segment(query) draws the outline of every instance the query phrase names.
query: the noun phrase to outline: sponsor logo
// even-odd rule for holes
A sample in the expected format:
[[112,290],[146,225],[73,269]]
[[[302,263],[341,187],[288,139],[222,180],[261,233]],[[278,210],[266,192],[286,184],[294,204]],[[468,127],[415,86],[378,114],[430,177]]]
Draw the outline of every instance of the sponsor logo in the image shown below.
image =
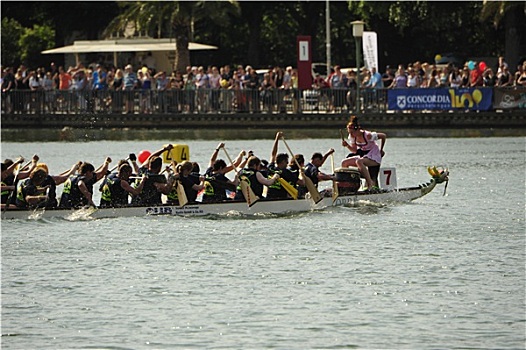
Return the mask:
[[499,105],[501,107],[505,108],[509,108],[513,107],[516,103],[514,96],[508,94],[504,94]]
[[449,89],[449,93],[451,97],[451,106],[455,108],[473,108],[474,104],[478,105],[482,101],[483,97],[482,92],[478,89],[473,90],[471,94],[466,92],[460,95],[456,95],[454,89]]
[[397,96],[397,103],[398,107],[402,109],[406,107],[406,96]]

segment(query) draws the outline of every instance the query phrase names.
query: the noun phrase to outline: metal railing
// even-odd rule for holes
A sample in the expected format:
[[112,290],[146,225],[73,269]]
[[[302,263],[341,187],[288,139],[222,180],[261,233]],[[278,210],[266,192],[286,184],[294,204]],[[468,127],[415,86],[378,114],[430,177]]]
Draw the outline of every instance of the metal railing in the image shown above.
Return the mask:
[[[60,114],[84,114],[88,113],[99,114],[182,114],[205,113],[336,113],[356,112],[356,90],[342,89],[312,89],[304,90],[294,89],[284,90],[276,89],[272,90],[199,89],[195,90],[169,90],[165,91],[147,90],[119,91],[105,90],[82,91],[66,90],[14,90],[1,93],[1,109],[3,114],[35,114],[39,115]],[[360,93],[362,113],[374,112],[381,113],[388,111],[388,89],[362,89]],[[517,88],[511,88],[517,96],[526,100],[526,88],[520,87],[521,91],[517,92]],[[520,103],[516,105],[521,109],[526,107]]]

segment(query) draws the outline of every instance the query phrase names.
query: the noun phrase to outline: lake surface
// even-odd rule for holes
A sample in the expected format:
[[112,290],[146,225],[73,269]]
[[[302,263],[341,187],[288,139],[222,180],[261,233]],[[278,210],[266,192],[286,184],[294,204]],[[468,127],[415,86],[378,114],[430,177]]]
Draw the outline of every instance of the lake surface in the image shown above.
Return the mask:
[[[525,349],[525,138],[435,138],[387,139],[383,166],[396,167],[399,187],[413,186],[428,181],[427,165],[448,166],[452,176],[445,197],[443,184],[426,196],[408,204],[361,205],[286,216],[220,216],[204,218],[155,217],[77,221],[50,220],[2,222],[2,349],[308,349],[312,348],[337,349]],[[191,159],[200,163],[203,170],[221,137],[189,140],[66,142],[2,142],[2,158],[30,157],[36,152],[55,174],[61,172],[80,159],[99,166],[107,155],[116,161],[144,149],[153,151],[170,142],[189,144]],[[307,155],[334,147],[337,164],[345,155],[338,138],[306,139],[296,136],[287,140],[293,151]],[[245,148],[268,160],[273,139],[226,141],[226,147],[232,157]],[[321,170],[331,173],[330,158]]]

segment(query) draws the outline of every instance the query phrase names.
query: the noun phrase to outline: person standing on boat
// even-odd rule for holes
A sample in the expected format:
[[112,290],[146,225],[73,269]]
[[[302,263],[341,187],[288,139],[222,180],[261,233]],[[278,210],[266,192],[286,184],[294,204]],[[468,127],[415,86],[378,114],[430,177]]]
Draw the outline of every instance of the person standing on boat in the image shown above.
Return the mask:
[[128,181],[133,172],[132,168],[127,162],[120,165],[117,174],[113,173],[108,176],[102,190],[100,205],[100,207],[121,207],[129,205],[129,195],[139,195],[143,189],[146,180],[146,176],[142,177],[139,185],[135,188],[130,185]]
[[[378,189],[378,184],[371,177],[368,167],[379,166],[385,153],[383,150],[386,142],[386,134],[368,131],[362,129],[356,116],[352,116],[351,121],[347,124],[347,128],[349,135],[349,141],[342,140],[342,146],[347,148],[351,153],[342,161],[341,166],[343,167],[356,166],[366,181],[368,190]],[[376,141],[382,140],[381,147],[379,147]]]
[[[263,186],[269,186],[276,182],[279,178],[279,174],[275,174],[270,178],[265,178],[260,171],[260,164],[261,162],[259,158],[255,156],[250,156],[247,162],[247,167],[241,170],[239,177],[240,181],[247,181],[250,187],[256,196],[263,198]],[[245,200],[242,190],[240,185],[238,185],[236,192],[235,200]]]
[[95,207],[96,206],[92,199],[93,193],[93,185],[103,177],[107,173],[108,167],[111,162],[111,158],[107,157],[103,165],[96,170],[92,164],[86,162],[81,165],[80,170],[80,174],[74,177],[69,179],[65,182],[64,187],[60,201],[59,207],[64,208],[76,208],[88,205]]
[[[270,162],[268,167],[269,171],[269,178],[271,174],[276,174],[296,189],[299,178],[299,173],[294,173],[287,168],[289,157],[287,153],[277,153],[278,149],[278,142],[283,136],[283,132],[277,132],[270,158]],[[282,185],[280,181],[275,181],[273,184],[269,185],[266,197],[268,199],[281,199],[292,198]],[[302,180],[300,184],[304,184]]]
[[319,181],[324,181],[335,180],[334,175],[326,174],[320,171],[319,169],[324,163],[327,158],[333,153],[334,153],[334,149],[331,148],[328,152],[323,155],[321,153],[317,152],[312,155],[311,160],[306,166],[304,171],[306,176],[310,178],[315,186],[318,187]]

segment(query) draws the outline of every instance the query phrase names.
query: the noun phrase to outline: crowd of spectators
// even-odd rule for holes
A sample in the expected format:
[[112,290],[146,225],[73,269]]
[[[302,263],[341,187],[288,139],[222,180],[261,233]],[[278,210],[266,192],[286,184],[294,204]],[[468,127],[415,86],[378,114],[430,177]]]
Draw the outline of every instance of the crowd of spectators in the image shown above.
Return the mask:
[[[112,66],[107,68],[100,64],[92,64],[85,68],[82,64],[65,69],[52,63],[48,70],[42,67],[32,70],[21,64],[16,71],[9,67],[1,68],[2,110],[7,113],[44,112],[50,113],[75,111],[86,112],[134,113],[149,114],[153,113],[260,112],[284,112],[290,110],[297,112],[301,107],[299,102],[302,98],[313,96],[318,100],[326,101],[326,111],[352,110],[356,104],[357,71],[350,69],[344,73],[340,66],[335,66],[329,77],[323,77],[318,74],[314,77],[311,92],[298,91],[298,73],[293,67],[272,67],[262,73],[249,66],[238,65],[234,70],[228,65],[219,68],[215,66],[204,67],[188,66],[185,72],[177,71],[171,72],[157,71],[145,64],[136,71],[130,63],[121,69]],[[526,86],[526,63],[517,67],[517,71],[513,75],[503,57],[499,57],[498,67],[490,68],[483,62],[468,62],[462,67],[457,67],[452,64],[440,65],[416,62],[405,65],[399,64],[395,72],[389,65],[382,74],[374,68],[370,70],[363,68],[360,72],[360,85],[364,92],[390,88],[497,87]],[[26,94],[16,95],[18,91]]]

